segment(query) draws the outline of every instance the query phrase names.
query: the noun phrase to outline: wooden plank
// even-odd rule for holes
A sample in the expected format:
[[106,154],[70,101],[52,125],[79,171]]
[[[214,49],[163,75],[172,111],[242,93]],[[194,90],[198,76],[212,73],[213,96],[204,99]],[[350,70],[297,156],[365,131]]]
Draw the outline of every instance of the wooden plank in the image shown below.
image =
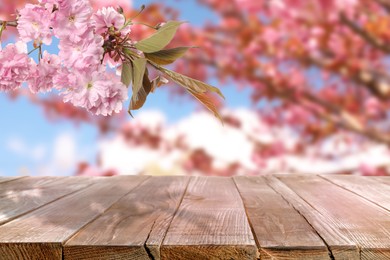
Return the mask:
[[84,177],[27,177],[0,184],[0,225],[13,219],[20,215],[40,207],[46,204],[85,187],[92,184],[92,179]]
[[7,182],[15,180],[22,178],[26,178],[24,176],[10,177],[4,177],[0,176],[0,183]]
[[390,259],[390,215],[388,211],[368,201],[357,195],[327,181],[317,176],[306,176],[302,178],[298,176],[280,176],[279,178],[288,186],[292,189],[304,200],[317,210],[320,214],[324,216],[323,223],[337,229],[341,234],[357,244],[360,249],[361,259]]
[[322,214],[300,197],[291,189],[274,176],[267,176],[266,179],[267,183],[303,216],[307,221],[317,232],[322,238],[335,259],[360,259],[360,255],[359,250],[355,242],[346,237],[345,235],[332,225],[328,225],[327,220]]
[[190,182],[188,188],[181,204],[169,228],[161,248],[161,259],[255,259],[257,250],[256,246],[245,212],[242,201],[233,181],[231,178],[217,177],[193,177]]
[[371,176],[370,178],[377,181],[378,182],[385,184],[390,185],[390,176]]
[[101,178],[94,184],[82,190],[60,199],[22,216],[1,226],[0,227],[0,255],[5,259],[62,259],[62,248],[61,244],[73,235],[81,228],[100,215],[114,203],[142,182],[149,177],[143,176],[124,176],[120,177]]
[[330,259],[328,249],[322,240],[302,215],[301,215],[265,182],[263,177],[260,176],[256,177],[235,177],[234,179],[243,200],[246,211],[259,248],[260,259]]
[[183,196],[190,177],[181,177],[165,176],[163,177],[152,177],[117,202],[107,211],[101,216],[85,227],[67,242],[64,248],[64,259],[71,259],[149,259],[149,254],[155,259],[160,259],[160,246],[175,212],[179,205]]
[[[323,175],[321,177],[358,195],[390,211],[390,185],[376,178],[366,176],[342,175]],[[387,178],[390,180],[390,177]]]

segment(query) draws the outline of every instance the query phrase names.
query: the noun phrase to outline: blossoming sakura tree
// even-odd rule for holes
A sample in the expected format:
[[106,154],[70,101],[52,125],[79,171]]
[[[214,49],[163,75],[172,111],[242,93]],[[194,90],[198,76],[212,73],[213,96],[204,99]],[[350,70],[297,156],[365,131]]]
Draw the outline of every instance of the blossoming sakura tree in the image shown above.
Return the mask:
[[[57,89],[63,97],[64,102],[69,102],[75,106],[84,108],[93,114],[107,116],[121,111],[123,102],[127,99],[127,86],[132,85],[132,96],[129,106],[129,111],[141,108],[146,100],[148,94],[169,81],[164,77],[168,77],[173,81],[182,86],[191,94],[219,117],[217,110],[205,93],[212,91],[223,97],[222,93],[216,88],[168,69],[162,66],[170,64],[185,54],[190,47],[179,47],[168,49],[164,49],[171,41],[182,22],[170,21],[151,27],[157,31],[147,38],[136,42],[132,41],[131,32],[132,21],[125,18],[122,8],[104,7],[93,13],[91,3],[87,0],[40,0],[38,4],[27,4],[18,12],[15,20],[1,22],[0,34],[8,27],[16,27],[20,40],[15,44],[8,44],[0,54],[1,65],[0,70],[0,91],[12,91],[20,88],[26,82],[32,94]],[[42,52],[42,45],[51,45],[53,37],[57,37],[59,41],[59,55]],[[38,63],[29,57],[34,51],[38,51]],[[153,79],[148,75],[151,68],[155,68],[157,76]],[[26,42],[33,42],[34,49],[28,52]],[[117,71],[116,75],[109,71],[107,67]]]
[[[249,129],[244,135],[251,143],[250,153],[252,162],[257,168],[250,173],[255,173],[280,159],[275,170],[291,170],[291,160],[285,160],[286,157],[296,156],[321,159],[325,161],[336,161],[378,147],[383,159],[389,156],[390,135],[389,114],[390,82],[388,56],[390,52],[390,0],[320,0],[316,1],[294,0],[198,0],[202,4],[207,6],[219,17],[218,21],[208,23],[201,28],[191,28],[186,23],[177,30],[174,46],[202,46],[202,51],[190,50],[183,58],[172,65],[173,70],[200,80],[216,78],[221,82],[232,82],[241,87],[250,89],[254,107],[257,111],[256,124],[269,129],[288,129],[288,136],[277,134],[272,138],[262,138],[257,126],[251,128],[246,125],[254,120],[241,119],[242,113],[226,112],[221,114],[226,126],[238,129]],[[247,172],[248,164],[232,160],[222,165],[210,149],[191,146],[187,138],[171,138],[159,127],[133,122],[122,126],[123,116],[95,117],[68,104],[85,107],[94,113],[107,114],[120,108],[110,103],[105,107],[93,105],[85,101],[83,92],[70,93],[64,92],[63,99],[69,103],[64,103],[56,97],[44,99],[31,96],[34,101],[45,107],[48,115],[93,122],[98,124],[103,132],[111,130],[118,131],[118,137],[125,138],[128,147],[147,147],[162,154],[184,153],[188,156],[179,163],[186,170],[199,167],[199,172],[224,175]],[[384,160],[375,164],[362,161],[339,170],[350,172],[359,167],[367,174],[386,174],[388,165]],[[160,6],[153,5],[136,19],[152,25],[167,20]],[[135,40],[141,40],[152,33],[148,28],[135,26],[129,28]],[[66,54],[72,46],[66,46],[66,40],[60,48],[69,65],[83,67],[82,61]],[[120,105],[125,98],[119,87],[113,87],[112,92],[100,95],[108,99],[114,98]],[[57,77],[58,86],[67,85],[76,77]],[[42,54],[42,65],[57,61],[47,54]],[[170,72],[160,69],[158,63],[157,70],[165,78],[171,77]],[[206,104],[219,103],[207,94],[200,99],[208,97]],[[104,56],[107,64],[116,63],[114,58]],[[98,25],[99,16],[106,15],[101,11],[93,16]],[[5,52],[17,52],[19,48],[15,45]],[[148,58],[153,63],[160,59],[156,55]],[[82,53],[88,57],[95,57],[98,53]],[[289,136],[293,136],[294,142],[283,141]],[[135,11],[127,11],[128,17],[135,16]],[[32,81],[30,88],[34,93],[37,89]],[[94,80],[101,82],[91,74],[87,73]],[[159,84],[161,78],[156,78],[155,85]],[[180,94],[185,88],[176,88]],[[215,113],[217,107],[209,106]],[[336,154],[328,151],[339,150]],[[96,46],[102,42],[93,42]],[[11,1],[16,5],[19,1]]]

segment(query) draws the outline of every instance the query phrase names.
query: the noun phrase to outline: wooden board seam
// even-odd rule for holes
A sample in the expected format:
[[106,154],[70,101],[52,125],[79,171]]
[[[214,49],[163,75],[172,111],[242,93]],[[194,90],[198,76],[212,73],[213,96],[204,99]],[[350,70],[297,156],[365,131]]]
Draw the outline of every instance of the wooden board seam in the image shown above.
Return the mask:
[[22,179],[28,177],[26,176],[17,176],[19,177],[15,177],[11,179],[5,180],[0,180],[0,185],[6,183],[11,182],[13,181]]
[[364,199],[370,203],[383,209],[389,212],[390,212],[389,209],[386,208],[375,202],[368,198],[367,198],[356,192],[335,182],[334,182],[331,180],[320,175],[317,176],[324,180],[349,192],[353,193],[353,194],[358,196]]
[[[154,220],[152,225],[143,245],[144,248],[148,256],[151,260],[155,260],[154,256],[153,256],[152,252],[148,246],[147,247],[147,242],[149,239],[154,226],[156,222],[156,220]],[[169,227],[169,225],[167,229],[166,233],[168,231]],[[177,212],[175,210],[175,213],[174,214]],[[173,219],[174,216],[171,218]]]
[[[163,245],[167,234],[176,215],[180,207],[181,206],[185,196],[187,192],[188,187],[190,182],[193,178],[194,177],[189,177],[185,188],[179,203],[178,204],[174,212],[170,222],[167,228],[161,243],[161,245]],[[148,238],[145,243],[146,244]],[[148,250],[150,250],[149,247]],[[145,245],[146,246],[147,248],[147,245]],[[161,248],[160,249],[161,251]]]
[[[141,185],[147,180],[151,177],[150,176],[146,176],[148,177],[146,178],[137,185],[135,186],[122,196],[121,196],[108,207],[101,213],[99,214],[89,221],[75,232],[74,234],[70,236],[65,240],[63,241],[62,246],[62,252],[64,252],[64,246],[68,241],[74,237],[80,232],[88,225],[100,217],[106,212],[110,209],[121,199],[130,193],[135,189]],[[92,185],[97,185],[95,184],[94,184]]]
[[[327,242],[325,240],[319,233],[306,217],[291,203],[279,192],[270,185],[269,180],[268,178],[265,178],[266,182],[267,185],[283,198],[296,212],[302,216],[304,220],[308,223],[323,242],[326,247],[328,251],[329,256],[331,260],[335,260],[335,258],[331,249]],[[319,213],[318,214],[322,215],[321,213],[316,210],[313,206],[300,196],[293,190],[289,187],[286,184],[285,186],[289,189],[300,198],[309,206]],[[275,177],[271,177],[278,181],[283,183],[282,181]]]
[[259,239],[258,239],[255,231],[254,230],[253,225],[250,219],[248,214],[247,209],[245,206],[242,195],[240,191],[236,182],[235,178],[232,178],[236,188],[238,192],[242,202],[246,216],[247,219],[252,233],[254,239],[257,247],[257,251],[256,258],[259,260],[260,260],[260,251],[261,247],[259,243]]

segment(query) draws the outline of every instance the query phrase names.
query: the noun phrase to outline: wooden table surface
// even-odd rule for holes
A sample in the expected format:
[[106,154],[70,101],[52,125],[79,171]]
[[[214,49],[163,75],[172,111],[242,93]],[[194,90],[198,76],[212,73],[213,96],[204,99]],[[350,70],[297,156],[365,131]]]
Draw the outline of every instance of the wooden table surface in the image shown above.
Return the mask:
[[0,177],[0,259],[194,259],[390,259],[390,177],[328,176],[317,176],[277,175],[262,177],[177,177],[171,176],[159,177],[137,176],[97,177],[28,177],[12,178]]

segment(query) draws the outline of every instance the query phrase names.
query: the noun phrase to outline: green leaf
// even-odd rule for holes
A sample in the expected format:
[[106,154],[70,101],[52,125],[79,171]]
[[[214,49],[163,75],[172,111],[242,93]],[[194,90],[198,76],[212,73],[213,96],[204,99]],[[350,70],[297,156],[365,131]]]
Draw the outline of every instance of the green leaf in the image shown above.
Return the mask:
[[142,89],[143,79],[145,73],[146,67],[146,59],[142,58],[137,59],[133,60],[133,73],[132,100],[135,102],[139,101],[138,100],[138,92]]
[[151,63],[153,66],[162,72],[178,84],[184,87],[188,90],[190,91],[190,90],[196,93],[204,93],[208,91],[211,91],[216,93],[223,98],[225,98],[224,97],[220,90],[217,88],[205,83],[195,79],[188,77],[176,72],[167,69],[160,66],[156,64]]
[[151,91],[152,87],[152,85],[149,79],[148,74],[148,70],[146,69],[143,77],[142,88],[138,91],[136,101],[133,100],[133,98],[130,102],[129,108],[129,112],[130,114],[130,110],[136,110],[141,108],[144,104],[148,95]]
[[133,73],[132,66],[130,63],[123,63],[122,66],[121,78],[121,82],[127,87],[129,86],[131,82],[133,77]]
[[145,53],[151,53],[156,52],[161,50],[169,44],[175,35],[178,28],[183,22],[173,21],[169,21],[162,26],[153,34],[149,37],[140,41],[135,44],[135,47],[139,50]]
[[145,57],[149,60],[159,65],[167,65],[172,63],[179,58],[180,58],[186,53],[188,49],[193,48],[191,47],[180,47],[176,48],[169,49],[163,50],[161,50],[157,52],[149,53],[145,53]]

